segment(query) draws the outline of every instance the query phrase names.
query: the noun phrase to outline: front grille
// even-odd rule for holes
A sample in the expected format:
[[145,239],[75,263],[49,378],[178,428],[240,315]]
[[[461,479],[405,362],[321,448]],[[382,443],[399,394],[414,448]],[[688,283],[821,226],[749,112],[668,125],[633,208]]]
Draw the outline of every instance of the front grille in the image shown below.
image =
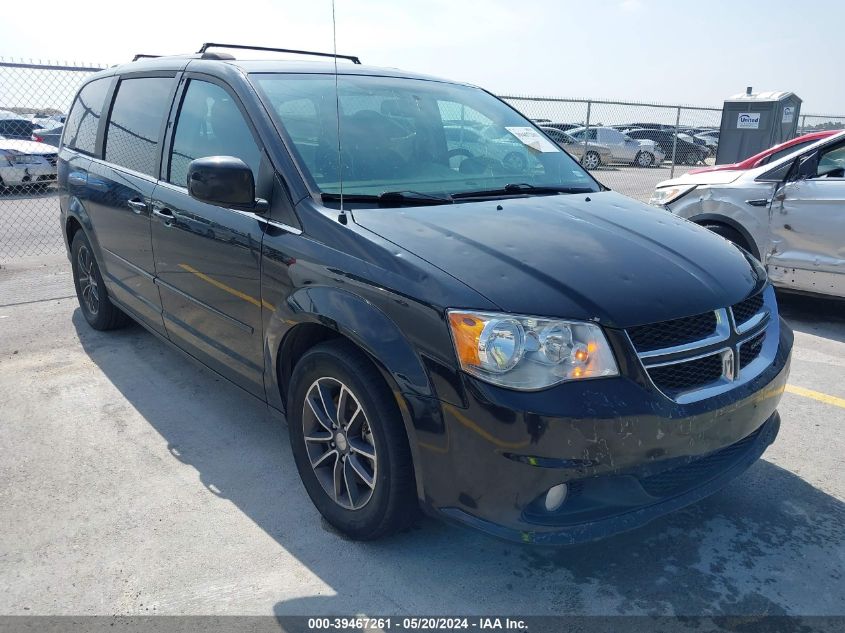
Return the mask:
[[664,497],[705,483],[714,476],[720,474],[733,462],[748,449],[749,445],[753,443],[761,431],[762,427],[745,438],[720,450],[693,460],[686,464],[640,479],[640,484],[647,493],[655,497]]
[[670,397],[689,390],[700,388],[716,381],[722,377],[723,369],[721,354],[718,353],[687,361],[679,362],[669,365],[650,367],[648,373],[655,385],[664,393]]
[[744,323],[760,312],[763,306],[763,296],[761,292],[739,303],[735,304],[731,307],[734,317],[735,323],[738,326]]
[[44,155],[44,157],[52,166],[56,166],[57,164],[57,154],[46,154],[48,155]]
[[716,312],[707,312],[701,314],[657,323],[633,327],[628,329],[629,336],[636,349],[640,353],[682,345],[706,338],[715,332],[717,325]]
[[762,332],[740,346],[740,360],[739,365],[740,369],[744,368],[760,355],[765,337],[765,331]]

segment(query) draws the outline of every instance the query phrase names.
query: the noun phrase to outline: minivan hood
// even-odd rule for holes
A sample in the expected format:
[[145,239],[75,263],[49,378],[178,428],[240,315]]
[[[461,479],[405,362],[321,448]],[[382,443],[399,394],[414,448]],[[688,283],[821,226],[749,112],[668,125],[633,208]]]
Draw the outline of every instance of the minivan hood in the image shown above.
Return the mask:
[[760,269],[753,267],[742,253],[723,238],[666,211],[640,203],[611,191],[587,194],[538,196],[437,206],[355,210],[353,221],[457,278],[508,313],[596,320],[611,327],[626,327],[692,315],[738,302],[762,281]]

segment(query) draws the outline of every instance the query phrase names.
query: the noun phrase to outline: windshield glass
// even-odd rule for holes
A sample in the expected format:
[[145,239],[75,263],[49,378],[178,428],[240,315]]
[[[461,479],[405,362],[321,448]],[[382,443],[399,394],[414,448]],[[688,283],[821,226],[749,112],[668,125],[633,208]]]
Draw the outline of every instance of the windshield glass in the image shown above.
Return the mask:
[[[502,189],[507,185],[598,191],[601,187],[577,163],[513,109],[480,89],[435,81],[387,77],[339,75],[337,98],[334,75],[256,74],[251,78],[284,130],[313,187],[325,194],[340,194],[355,196],[379,195],[388,192],[409,192],[448,197],[452,194]],[[338,153],[338,127],[341,133]]]

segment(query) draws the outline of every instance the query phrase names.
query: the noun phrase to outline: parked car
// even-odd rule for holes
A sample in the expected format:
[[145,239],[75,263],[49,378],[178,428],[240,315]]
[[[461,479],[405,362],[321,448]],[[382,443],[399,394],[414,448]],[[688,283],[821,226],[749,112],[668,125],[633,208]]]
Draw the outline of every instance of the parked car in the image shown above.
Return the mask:
[[559,130],[563,132],[567,132],[575,128],[580,127],[580,124],[566,123],[555,122],[542,120],[533,120],[540,125],[546,128],[551,128]]
[[[788,377],[792,338],[761,267],[751,256],[706,230],[608,190],[518,112],[480,88],[388,69],[321,62],[222,59],[205,44],[196,55],[144,59],[86,77],[68,118],[59,163],[61,219],[82,318],[94,329],[109,330],[133,319],[286,416],[293,457],[307,493],[327,521],[352,539],[373,539],[409,524],[419,506],[439,516],[523,543],[574,543],[634,528],[713,493],[751,465],[774,439],[780,425],[776,409]],[[506,129],[530,149],[525,173],[489,155],[449,162],[443,112],[462,111],[496,129]]]
[[797,151],[821,139],[829,137],[840,132],[835,130],[827,130],[803,135],[774,146],[739,162],[694,169],[689,172],[693,174],[714,171],[730,171],[751,169],[768,164]]
[[590,142],[578,141],[568,134],[558,129],[541,126],[542,130],[554,141],[562,148],[578,159],[584,167],[591,170],[597,168],[603,164],[609,164],[612,160],[612,155],[609,147],[598,143]]
[[64,126],[60,125],[49,129],[37,129],[32,132],[32,140],[38,142],[58,147]]
[[57,148],[52,146],[27,140],[8,139],[0,137],[0,191],[9,188],[25,188],[45,185],[56,181],[57,175]]
[[653,140],[635,140],[623,133],[610,127],[578,127],[567,132],[577,140],[582,141],[586,138],[590,141],[595,141],[609,147],[612,155],[612,162],[617,163],[634,164],[640,167],[649,167],[656,164],[660,164],[665,158],[665,154]]
[[841,297],[845,296],[845,268],[842,257],[843,213],[845,206],[845,131],[806,145],[794,146],[791,152],[758,166],[742,170],[720,170],[692,173],[659,184],[650,202],[711,230],[746,250],[763,262],[774,285],[786,289]]
[[629,130],[626,135],[635,140],[649,140],[654,141],[666,157],[671,160],[675,150],[675,164],[684,163],[688,165],[695,165],[705,160],[708,156],[708,150],[686,140],[679,135],[675,144],[675,131],[651,129]]
[[35,127],[31,121],[25,119],[13,118],[2,118],[0,121],[0,136],[10,140],[31,140],[32,134]]
[[523,142],[503,128],[492,126],[483,126],[479,129],[474,125],[463,126],[457,125],[444,125],[443,130],[447,143],[451,165],[458,169],[464,160],[484,158],[500,162],[507,167],[518,173],[524,173],[532,164],[530,151]]
[[54,115],[42,116],[37,116],[32,118],[32,122],[36,129],[50,129],[58,127],[60,125],[64,124],[65,120],[65,115],[59,114],[52,114]]
[[707,132],[703,133],[695,134],[694,138],[703,142],[708,149],[711,156],[715,156],[717,152],[719,139],[719,132]]

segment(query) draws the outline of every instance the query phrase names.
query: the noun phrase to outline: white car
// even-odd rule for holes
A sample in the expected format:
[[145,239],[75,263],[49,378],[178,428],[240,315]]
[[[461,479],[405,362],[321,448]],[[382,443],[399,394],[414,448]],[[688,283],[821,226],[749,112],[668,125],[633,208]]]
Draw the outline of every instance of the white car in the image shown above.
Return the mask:
[[0,136],[0,190],[10,187],[27,187],[37,185],[45,185],[56,181],[57,175],[57,148],[47,144],[31,141],[6,139]]
[[766,164],[749,170],[727,170],[688,174],[658,184],[650,203],[706,227],[750,252],[764,264],[774,286],[798,291],[845,297],[845,151],[845,131],[806,146]]
[[649,167],[653,165],[659,165],[666,156],[654,140],[634,140],[627,135],[613,128],[600,126],[575,128],[567,131],[569,135],[580,141],[587,140],[608,146],[611,152],[613,162],[619,163],[632,164],[642,167]]

